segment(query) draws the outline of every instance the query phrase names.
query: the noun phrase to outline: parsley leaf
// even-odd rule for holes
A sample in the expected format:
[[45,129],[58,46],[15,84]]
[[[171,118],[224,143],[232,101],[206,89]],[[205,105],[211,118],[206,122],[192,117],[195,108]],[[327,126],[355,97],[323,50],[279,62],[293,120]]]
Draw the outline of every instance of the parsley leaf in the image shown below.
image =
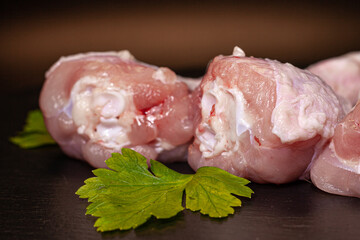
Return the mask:
[[52,138],[48,132],[45,126],[44,120],[42,114],[40,110],[34,110],[29,112],[27,116],[26,123],[22,132],[18,133],[18,135],[10,138],[11,142],[25,149],[34,148],[46,145],[53,144],[57,144]]
[[232,206],[240,206],[242,202],[231,193],[241,196],[251,197],[252,190],[245,186],[249,181],[232,175],[223,170],[213,167],[201,167],[196,174],[181,174],[174,171],[157,161],[151,160],[151,172],[149,171],[146,158],[140,154],[130,149],[122,148],[122,155],[118,153],[113,153],[106,163],[110,169],[97,169],[93,171],[95,176],[86,180],[84,185],[75,193],[82,198],[87,198],[90,203],[86,213],[98,218],[94,225],[99,231],[124,230],[135,228],[144,223],[152,216],[159,218],[171,218],[184,209],[182,205],[182,198],[184,190],[186,191],[186,208],[195,211],[200,210],[202,214],[207,214],[211,217],[225,217],[235,212]]
[[234,209],[231,207],[240,207],[241,203],[240,199],[231,194],[250,198],[253,191],[245,185],[251,182],[247,180],[233,175],[221,169],[213,167],[203,167],[198,169],[191,182],[186,187],[186,208],[197,212],[199,209],[202,214],[207,214],[211,217],[221,218],[234,213]]

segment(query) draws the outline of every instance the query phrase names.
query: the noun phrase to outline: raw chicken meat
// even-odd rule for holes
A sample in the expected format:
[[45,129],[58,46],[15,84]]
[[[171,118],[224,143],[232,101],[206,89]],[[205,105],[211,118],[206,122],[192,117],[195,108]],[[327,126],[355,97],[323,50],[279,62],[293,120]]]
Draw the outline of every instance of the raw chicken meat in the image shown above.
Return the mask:
[[[114,152],[120,151],[122,147],[129,147],[152,159],[159,158],[170,161],[185,158],[188,142],[193,138],[193,107],[189,88],[184,82],[180,81],[174,72],[167,68],[160,68],[139,62],[127,51],[115,52],[93,53],[75,55],[63,58],[53,65],[46,75],[47,79],[43,87],[40,98],[40,106],[49,132],[66,154],[72,157],[85,160],[95,167],[106,167],[104,161]],[[170,154],[171,158],[162,157],[158,154]]]
[[334,136],[331,142],[313,163],[310,173],[311,179],[316,186],[322,190],[330,193],[348,196],[360,197],[360,100],[352,111],[347,115],[343,121],[336,126]]
[[351,107],[355,105],[360,96],[360,52],[353,52],[341,56],[321,61],[306,68],[311,72],[317,75],[324,80],[327,84],[331,86],[335,92],[335,93],[344,98],[351,103]]
[[218,56],[210,64],[207,72],[200,85],[199,101],[201,106],[201,112],[195,123],[196,130],[194,143],[189,147],[188,160],[191,167],[195,170],[203,166],[216,166],[236,175],[247,178],[258,183],[284,183],[299,179],[305,172],[314,155],[333,135],[335,126],[344,116],[344,110],[332,89],[316,76],[305,70],[301,70],[289,64],[284,64],[271,60],[245,57],[244,53],[240,48],[236,47],[232,56]]

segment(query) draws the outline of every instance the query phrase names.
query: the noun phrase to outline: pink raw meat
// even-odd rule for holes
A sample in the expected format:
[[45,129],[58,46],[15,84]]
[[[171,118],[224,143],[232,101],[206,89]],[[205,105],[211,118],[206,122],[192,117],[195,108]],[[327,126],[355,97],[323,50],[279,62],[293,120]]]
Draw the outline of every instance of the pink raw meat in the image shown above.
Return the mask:
[[337,94],[345,99],[350,102],[353,107],[359,98],[360,94],[360,52],[353,52],[341,56],[321,61],[306,68],[311,72],[317,75],[324,80],[327,84],[331,86],[335,92]]
[[194,142],[189,148],[188,163],[195,170],[203,166],[216,166],[236,175],[247,178],[257,183],[284,183],[299,179],[305,172],[314,155],[333,135],[335,126],[344,116],[344,110],[338,98],[329,86],[316,76],[305,70],[301,70],[289,64],[284,64],[271,60],[245,57],[243,51],[236,47],[232,56],[218,56],[210,64],[207,72],[200,85],[199,101],[201,108],[200,116],[195,124],[196,129]]
[[322,190],[330,193],[348,196],[360,197],[360,100],[352,111],[347,115],[343,121],[336,126],[334,136],[331,142],[314,162],[311,169],[311,180],[316,186]]
[[109,157],[111,153],[120,151],[122,147],[129,147],[139,152],[149,158],[155,159],[160,154],[170,154],[172,158],[161,157],[161,159],[169,161],[185,157],[187,143],[193,138],[193,107],[189,88],[184,82],[180,81],[174,72],[167,68],[160,68],[139,62],[127,51],[111,52],[80,54],[63,58],[53,65],[46,75],[47,79],[43,87],[40,98],[40,105],[49,132],[66,154],[72,157],[85,160],[95,167],[105,167],[104,161]]

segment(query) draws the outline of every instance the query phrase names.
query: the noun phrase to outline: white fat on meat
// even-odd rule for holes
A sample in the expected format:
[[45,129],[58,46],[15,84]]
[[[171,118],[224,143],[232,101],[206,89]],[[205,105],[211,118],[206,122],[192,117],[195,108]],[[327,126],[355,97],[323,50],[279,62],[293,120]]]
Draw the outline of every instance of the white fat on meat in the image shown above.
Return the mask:
[[[333,126],[338,120],[341,109],[338,98],[329,87],[323,83],[320,79],[309,73],[294,67],[289,64],[282,64],[278,62],[271,62],[275,72],[279,72],[281,74],[275,74],[276,84],[276,105],[273,111],[271,120],[273,125],[272,132],[280,138],[282,143],[292,143],[298,141],[304,141],[314,137],[319,134],[325,139],[329,139],[333,134]],[[327,108],[331,108],[330,112]]]
[[[244,110],[246,102],[241,92],[237,89],[230,89],[221,85],[221,79],[217,78],[215,81],[207,83],[211,86],[203,86],[209,89],[203,96],[201,100],[201,115],[205,118],[201,126],[196,131],[196,133],[199,138],[201,143],[199,147],[205,158],[213,157],[221,153],[229,155],[238,150],[239,143],[238,142],[238,137],[244,132],[250,129],[250,117],[246,115]],[[224,122],[228,122],[228,124],[224,124]]]
[[136,108],[133,102],[131,94],[120,88],[114,86],[109,79],[104,78],[100,83],[96,83],[100,80],[93,77],[85,77],[78,80],[74,85],[71,91],[69,105],[70,106],[65,109],[72,108],[70,117],[72,117],[77,129],[78,134],[85,135],[96,142],[102,142],[103,146],[119,151],[120,151],[122,147],[130,144],[130,141],[127,136],[127,133],[131,131],[131,125],[136,117]]
[[333,90],[316,76],[307,71],[301,70],[289,64],[283,64],[277,61],[246,57],[241,49],[235,48],[232,56],[218,56],[212,61],[200,85],[200,119],[195,126],[195,139],[189,150],[189,164],[195,170],[203,166],[216,166],[236,175],[247,178],[257,183],[284,183],[296,180],[303,176],[314,156],[325,143],[334,134],[333,129],[338,121],[344,116],[344,110]]

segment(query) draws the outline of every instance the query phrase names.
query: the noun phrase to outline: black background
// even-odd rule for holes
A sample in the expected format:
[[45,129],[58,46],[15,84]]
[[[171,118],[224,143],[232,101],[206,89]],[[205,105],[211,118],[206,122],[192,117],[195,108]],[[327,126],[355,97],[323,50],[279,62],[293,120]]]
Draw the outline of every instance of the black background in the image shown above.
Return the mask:
[[[255,194],[251,200],[243,199],[243,208],[237,208],[234,216],[221,220],[211,219],[186,210],[170,220],[152,220],[137,229],[123,232],[97,233],[93,226],[95,218],[85,215],[86,201],[78,198],[74,193],[82,185],[85,179],[92,176],[91,167],[83,162],[68,158],[56,146],[30,150],[22,150],[8,142],[8,138],[21,129],[28,111],[38,108],[37,100],[44,78],[44,72],[61,56],[80,52],[130,49],[139,60],[162,66],[168,66],[181,74],[195,77],[202,75],[209,60],[218,54],[230,54],[235,44],[241,46],[248,55],[277,59],[303,67],[321,59],[360,49],[360,9],[358,1],[225,1],[130,1],[72,1],[1,1],[0,44],[0,76],[2,93],[0,97],[1,126],[0,197],[0,239],[305,239],[360,239],[360,202],[358,198],[343,197],[324,193],[307,182],[297,182],[280,186],[251,184]],[[169,166],[181,172],[188,173],[193,172],[184,162]]]

